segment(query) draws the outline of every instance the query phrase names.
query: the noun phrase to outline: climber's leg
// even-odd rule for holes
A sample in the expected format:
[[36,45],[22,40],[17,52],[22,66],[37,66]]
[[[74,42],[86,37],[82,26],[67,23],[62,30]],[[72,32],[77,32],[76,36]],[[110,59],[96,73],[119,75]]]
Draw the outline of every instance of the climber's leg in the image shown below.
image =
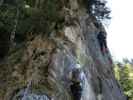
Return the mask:
[[102,41],[99,41],[100,49],[103,54],[104,52],[104,45]]
[[82,92],[82,86],[81,88],[80,84],[75,84],[75,83],[71,85],[71,93],[72,91],[73,100],[81,100]]
[[81,93],[76,93],[78,94],[73,94],[73,100],[81,100]]
[[104,50],[104,52],[108,53],[108,49],[106,40],[103,40]]

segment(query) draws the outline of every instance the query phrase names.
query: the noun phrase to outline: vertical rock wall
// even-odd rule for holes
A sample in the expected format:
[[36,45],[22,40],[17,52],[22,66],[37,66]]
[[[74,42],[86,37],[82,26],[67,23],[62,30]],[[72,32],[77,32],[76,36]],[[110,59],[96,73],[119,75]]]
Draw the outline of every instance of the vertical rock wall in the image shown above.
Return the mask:
[[76,64],[79,63],[81,66],[84,74],[85,80],[83,88],[82,100],[126,100],[126,99],[121,90],[114,77],[112,67],[113,69],[113,65],[110,61],[110,56],[109,52],[104,54],[101,53],[99,45],[97,39],[97,34],[101,29],[104,30],[103,26],[101,26],[98,29],[95,25],[96,20],[87,14],[87,10],[84,6],[84,3],[80,0],[69,0],[68,4],[69,8],[64,7],[62,10],[64,13],[65,21],[62,28],[55,30],[51,30],[50,34],[46,36],[36,35],[32,40],[28,40],[24,45],[15,48],[10,52],[8,57],[5,63],[0,64],[0,71],[1,69],[0,78],[0,100],[47,100],[72,100],[72,94],[70,90],[70,86],[71,82],[69,78],[69,74]]

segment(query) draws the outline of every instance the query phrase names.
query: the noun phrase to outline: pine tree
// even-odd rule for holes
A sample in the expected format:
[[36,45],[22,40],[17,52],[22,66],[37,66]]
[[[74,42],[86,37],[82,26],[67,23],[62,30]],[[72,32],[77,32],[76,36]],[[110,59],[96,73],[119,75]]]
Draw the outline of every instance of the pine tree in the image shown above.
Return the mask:
[[99,20],[110,19],[111,17],[110,18],[110,13],[111,11],[110,10],[106,5],[107,2],[103,0],[89,0],[88,3],[88,11],[90,15],[94,16]]

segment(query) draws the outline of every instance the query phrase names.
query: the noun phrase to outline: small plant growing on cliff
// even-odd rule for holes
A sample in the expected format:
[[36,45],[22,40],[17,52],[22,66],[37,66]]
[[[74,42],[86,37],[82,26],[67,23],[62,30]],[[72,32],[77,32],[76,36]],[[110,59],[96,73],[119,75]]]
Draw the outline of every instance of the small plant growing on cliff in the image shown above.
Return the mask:
[[89,14],[94,16],[99,20],[111,19],[110,14],[111,11],[110,10],[106,5],[108,3],[104,0],[89,0],[88,3],[88,10]]

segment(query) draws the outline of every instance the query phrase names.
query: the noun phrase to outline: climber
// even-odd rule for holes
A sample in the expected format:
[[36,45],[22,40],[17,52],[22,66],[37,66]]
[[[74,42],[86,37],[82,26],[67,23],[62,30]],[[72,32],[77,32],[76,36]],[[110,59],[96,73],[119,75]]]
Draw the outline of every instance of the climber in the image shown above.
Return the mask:
[[100,31],[97,36],[98,41],[100,46],[100,48],[102,52],[102,53],[107,52],[107,45],[106,40],[106,36],[105,32],[101,31]]
[[83,85],[84,81],[83,73],[79,64],[76,64],[75,68],[73,69],[71,75],[72,73],[71,80],[72,84],[70,86],[71,91],[73,96],[73,100],[81,100],[82,93],[83,89]]

